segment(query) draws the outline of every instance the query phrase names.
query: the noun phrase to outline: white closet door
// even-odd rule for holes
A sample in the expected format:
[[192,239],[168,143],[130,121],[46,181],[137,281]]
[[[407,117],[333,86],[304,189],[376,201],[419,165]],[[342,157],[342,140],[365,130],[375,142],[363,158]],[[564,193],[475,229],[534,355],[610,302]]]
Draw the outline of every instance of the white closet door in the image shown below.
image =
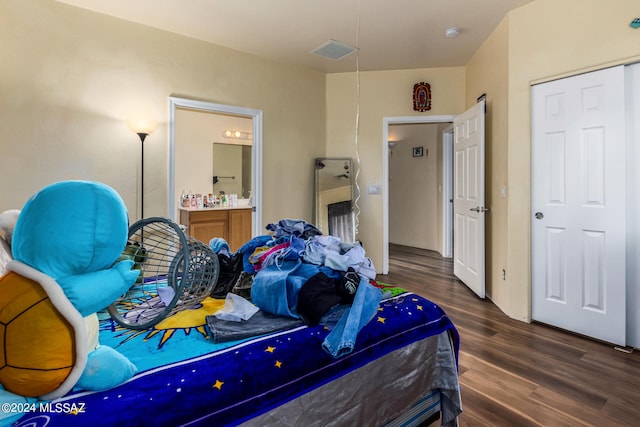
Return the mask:
[[616,67],[534,86],[532,92],[532,314],[535,320],[619,345],[625,345],[626,334],[625,235],[626,212],[625,191],[625,112],[624,67]]

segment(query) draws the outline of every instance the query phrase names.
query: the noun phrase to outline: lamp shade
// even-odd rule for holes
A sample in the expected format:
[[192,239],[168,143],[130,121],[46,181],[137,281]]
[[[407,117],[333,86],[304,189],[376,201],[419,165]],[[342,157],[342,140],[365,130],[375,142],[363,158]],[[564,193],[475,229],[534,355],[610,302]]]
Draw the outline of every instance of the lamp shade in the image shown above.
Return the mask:
[[144,118],[139,117],[137,118],[133,118],[128,121],[128,126],[133,133],[141,134],[145,134],[147,135],[152,133],[156,130],[157,126],[157,122],[155,120]]

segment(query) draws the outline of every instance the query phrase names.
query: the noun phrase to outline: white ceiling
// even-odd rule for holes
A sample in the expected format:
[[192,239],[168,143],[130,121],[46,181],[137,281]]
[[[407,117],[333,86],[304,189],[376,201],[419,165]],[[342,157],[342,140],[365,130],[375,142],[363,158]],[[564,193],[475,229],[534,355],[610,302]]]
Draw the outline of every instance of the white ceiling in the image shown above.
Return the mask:
[[[99,0],[58,0],[58,1],[202,40],[278,61],[318,70],[327,73],[361,71],[463,66],[508,12],[534,0]],[[359,48],[358,52],[336,61],[318,56],[310,52],[331,39]],[[456,38],[445,38],[446,28],[460,27],[460,35]]]

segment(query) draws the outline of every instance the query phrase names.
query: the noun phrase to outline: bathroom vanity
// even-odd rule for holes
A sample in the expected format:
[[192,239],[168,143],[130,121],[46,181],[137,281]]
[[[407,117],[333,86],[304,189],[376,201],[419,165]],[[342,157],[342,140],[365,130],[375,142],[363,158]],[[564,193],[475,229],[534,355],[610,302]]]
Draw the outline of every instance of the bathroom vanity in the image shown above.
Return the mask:
[[180,218],[180,223],[186,227],[186,233],[208,245],[212,238],[217,237],[225,239],[229,244],[231,251],[235,252],[245,243],[251,239],[252,235],[252,207],[216,207],[214,208],[205,208],[197,209],[179,208]]

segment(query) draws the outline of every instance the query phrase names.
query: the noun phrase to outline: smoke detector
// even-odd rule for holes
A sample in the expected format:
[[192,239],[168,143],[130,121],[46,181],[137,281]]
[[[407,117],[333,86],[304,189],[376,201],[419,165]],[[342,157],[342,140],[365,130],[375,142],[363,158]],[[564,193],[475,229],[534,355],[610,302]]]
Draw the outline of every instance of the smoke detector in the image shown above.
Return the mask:
[[460,29],[457,27],[450,27],[452,28],[448,28],[445,32],[445,36],[448,38],[453,38],[457,37],[460,33]]

